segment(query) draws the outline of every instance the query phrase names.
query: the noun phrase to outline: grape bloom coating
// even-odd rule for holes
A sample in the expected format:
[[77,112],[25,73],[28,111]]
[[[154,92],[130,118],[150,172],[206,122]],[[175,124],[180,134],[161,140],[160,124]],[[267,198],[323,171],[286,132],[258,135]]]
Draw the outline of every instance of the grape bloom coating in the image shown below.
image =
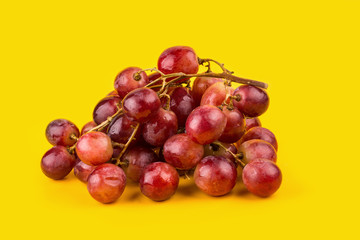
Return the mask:
[[[176,191],[183,181],[193,178],[195,186],[204,194],[210,197],[231,194],[236,191],[237,182],[242,181],[247,190],[258,197],[269,197],[279,189],[282,181],[282,172],[277,164],[278,142],[274,133],[265,127],[266,123],[260,121],[260,117],[268,110],[270,101],[266,89],[268,85],[262,82],[238,77],[216,60],[208,58],[200,58],[192,47],[185,46],[176,46],[165,49],[160,55],[157,62],[157,68],[144,69],[134,66],[122,68],[112,81],[114,88],[105,93],[94,106],[91,119],[84,119],[81,130],[69,120],[59,118],[50,122],[45,131],[46,138],[52,146],[43,156],[40,163],[41,170],[46,177],[55,180],[64,179],[73,170],[75,177],[87,185],[88,194],[98,202],[106,204],[117,202],[126,191],[126,186],[133,182],[130,187],[138,186],[144,200],[163,201],[173,198],[178,198]],[[220,72],[213,72],[209,65],[218,65]]]

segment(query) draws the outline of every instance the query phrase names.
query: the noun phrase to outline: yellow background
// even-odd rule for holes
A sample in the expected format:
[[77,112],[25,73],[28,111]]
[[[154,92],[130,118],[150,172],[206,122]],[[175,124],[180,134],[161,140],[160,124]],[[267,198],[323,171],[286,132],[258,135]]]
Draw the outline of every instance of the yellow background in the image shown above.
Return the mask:
[[[113,2],[85,1],[81,3],[73,1],[0,1],[1,133],[1,205],[0,239],[137,239],[186,239],[190,238],[205,239],[290,239],[359,238],[359,116],[359,23],[360,2],[355,0],[331,1],[183,1],[117,1]],[[169,201],[156,203],[142,196],[136,186],[129,184],[121,198],[114,204],[102,205],[91,198],[84,185],[71,174],[63,181],[51,181],[41,173],[39,165],[42,156],[50,147],[44,136],[46,125],[56,118],[70,119],[80,127],[92,118],[92,112],[96,102],[113,89],[114,76],[127,66],[154,67],[161,52],[166,48],[175,45],[188,45],[193,47],[199,56],[217,59],[240,76],[268,82],[271,102],[269,110],[261,118],[263,126],[275,132],[279,143],[278,163],[283,173],[283,184],[277,193],[268,199],[261,199],[242,192],[238,185],[229,195],[219,198],[209,197],[194,188],[193,183],[183,181],[178,193]]]

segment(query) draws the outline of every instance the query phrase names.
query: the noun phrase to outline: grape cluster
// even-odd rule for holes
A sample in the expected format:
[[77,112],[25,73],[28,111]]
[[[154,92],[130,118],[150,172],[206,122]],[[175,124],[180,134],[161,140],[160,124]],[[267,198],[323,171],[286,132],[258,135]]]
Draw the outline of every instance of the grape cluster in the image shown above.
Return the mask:
[[[281,172],[276,164],[278,147],[276,138],[270,130],[262,127],[258,117],[268,109],[269,101],[265,83],[238,77],[215,60],[199,58],[191,47],[177,46],[166,49],[160,56],[157,68],[145,69],[134,67],[126,68],[117,75],[114,82],[114,90],[97,103],[93,112],[93,120],[83,126],[81,131],[70,121],[63,119],[54,120],[46,127],[46,139],[54,146],[45,153],[41,161],[41,169],[46,176],[53,179],[63,179],[73,170],[76,177],[87,184],[87,189],[92,197],[102,203],[110,203],[116,201],[122,194],[128,180],[138,183],[143,194],[154,201],[168,200],[176,192],[179,182],[179,176],[187,177],[192,176],[197,187],[208,195],[219,196],[229,193],[234,187],[238,178],[238,173],[242,174],[240,179],[251,193],[261,197],[269,197],[279,188],[282,178]],[[210,64],[216,64],[222,69],[221,73],[212,72]],[[199,65],[206,66],[207,72],[199,73]],[[232,86],[232,82],[242,83],[235,90]],[[190,78],[195,78],[191,87]],[[154,73],[147,75],[146,70]]]

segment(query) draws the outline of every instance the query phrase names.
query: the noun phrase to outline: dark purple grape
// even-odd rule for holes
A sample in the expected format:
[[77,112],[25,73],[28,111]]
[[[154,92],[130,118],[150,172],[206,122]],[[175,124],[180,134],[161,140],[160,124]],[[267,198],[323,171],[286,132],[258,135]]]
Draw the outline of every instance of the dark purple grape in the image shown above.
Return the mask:
[[151,118],[145,123],[143,124],[142,133],[144,140],[148,143],[153,146],[162,146],[168,138],[176,134],[178,129],[177,118],[174,112],[170,111],[160,108],[155,115]]
[[98,125],[104,121],[108,119],[107,118],[115,114],[118,110],[121,99],[121,98],[113,96],[109,96],[104,98],[98,103],[94,109],[93,114],[93,118],[94,122]]
[[46,137],[50,144],[54,146],[58,145],[65,146],[71,146],[76,143],[76,138],[72,138],[72,135],[76,137],[79,137],[80,133],[79,134],[79,129],[71,122],[65,119],[57,119],[49,123],[46,129]]
[[202,159],[204,152],[203,146],[191,140],[191,138],[186,134],[177,134],[168,139],[165,143],[163,149],[163,154],[165,161],[173,166],[178,169],[187,170],[195,167],[198,162]]
[[126,174],[127,177],[135,182],[139,182],[139,180],[144,168],[151,163],[158,161],[160,161],[158,157],[152,149],[145,147],[139,146],[135,146],[127,151],[122,158],[123,161],[128,162],[128,166],[125,170]]
[[106,163],[100,165],[96,167],[94,171],[89,175],[88,180],[87,187],[90,194],[94,199],[102,203],[110,203],[116,201],[122,194],[125,188],[126,184],[126,176],[123,170],[119,167],[113,164]]
[[[119,143],[125,144],[128,140],[132,134],[134,130],[134,127],[138,124],[134,121],[133,121],[125,115],[122,115],[115,117],[110,124],[108,128],[108,132],[107,134],[111,139],[113,141]],[[132,144],[137,143],[140,138],[141,132],[142,131],[138,130],[135,135],[135,140],[133,140]]]
[[179,176],[175,168],[168,164],[163,162],[156,162],[148,165],[144,169],[139,182],[141,191],[144,195],[151,199],[155,201],[163,201],[169,199],[176,192],[179,182]]
[[170,108],[176,115],[178,120],[178,124],[180,127],[184,127],[186,122],[186,119],[196,106],[195,102],[188,89],[184,87],[178,87],[174,89],[170,95]]
[[111,159],[113,152],[112,143],[110,138],[105,134],[101,132],[89,132],[80,137],[76,145],[76,153],[80,160],[89,165],[99,165],[108,161]]
[[252,161],[245,166],[243,170],[242,177],[244,184],[249,191],[254,194],[261,197],[267,197],[271,195],[277,191],[281,184],[282,180],[282,174],[280,170],[277,165],[273,162],[265,159],[257,159]]
[[207,156],[200,161],[197,166],[194,173],[194,178],[196,186],[202,191],[212,196],[220,196],[224,195],[228,193],[232,190],[236,183],[237,176],[237,172],[234,163],[225,158],[221,156]]
[[41,163],[41,168],[43,173],[48,177],[57,180],[62,179],[68,175],[71,171],[73,168],[76,162],[75,157],[69,153],[65,146],[55,146],[48,150],[42,158]]

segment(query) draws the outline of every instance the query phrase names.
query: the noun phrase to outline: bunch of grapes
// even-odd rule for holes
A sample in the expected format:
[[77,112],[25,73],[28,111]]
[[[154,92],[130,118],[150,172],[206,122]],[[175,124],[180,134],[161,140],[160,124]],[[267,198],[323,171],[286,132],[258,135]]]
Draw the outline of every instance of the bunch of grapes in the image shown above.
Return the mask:
[[[41,161],[41,169],[46,176],[53,179],[63,179],[73,170],[76,177],[87,184],[87,189],[92,197],[102,203],[110,203],[116,201],[122,194],[128,180],[138,183],[143,194],[154,201],[168,200],[176,192],[179,182],[179,176],[193,177],[196,185],[200,190],[211,196],[220,196],[229,193],[235,186],[239,173],[246,188],[252,193],[261,197],[271,196],[279,187],[282,179],[281,171],[275,163],[277,159],[277,140],[272,132],[262,127],[258,117],[268,109],[269,98],[266,92],[267,84],[235,76],[220,63],[212,59],[200,59],[191,47],[177,46],[165,50],[158,59],[158,68],[142,69],[135,67],[126,68],[117,75],[114,82],[114,90],[96,104],[93,113],[93,120],[83,126],[81,131],[70,121],[63,119],[54,120],[46,127],[46,138],[54,146],[45,153]],[[216,64],[222,69],[221,73],[211,72],[211,64]],[[207,72],[198,73],[199,65],[206,66]],[[232,86],[232,82],[241,83],[235,90]],[[190,78],[195,78],[191,87]],[[154,72],[147,76],[148,71]]]

